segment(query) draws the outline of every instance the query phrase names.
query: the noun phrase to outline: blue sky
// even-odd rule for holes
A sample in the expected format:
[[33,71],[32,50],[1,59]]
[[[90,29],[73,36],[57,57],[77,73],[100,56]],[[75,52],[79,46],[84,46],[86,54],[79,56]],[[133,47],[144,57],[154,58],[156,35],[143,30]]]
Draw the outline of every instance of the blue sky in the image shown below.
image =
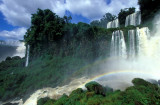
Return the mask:
[[15,40],[19,40],[23,39],[23,35],[25,34],[27,28],[30,27],[31,15],[32,14],[36,12],[37,8],[44,9],[50,9],[61,17],[65,15],[69,16],[70,14],[72,17],[72,23],[76,23],[81,22],[89,23],[93,20],[96,20],[102,18],[102,17],[105,13],[109,12],[116,15],[119,13],[120,9],[131,7],[135,7],[138,8],[137,2],[139,2],[136,0],[0,0],[0,40],[8,40],[12,39]]

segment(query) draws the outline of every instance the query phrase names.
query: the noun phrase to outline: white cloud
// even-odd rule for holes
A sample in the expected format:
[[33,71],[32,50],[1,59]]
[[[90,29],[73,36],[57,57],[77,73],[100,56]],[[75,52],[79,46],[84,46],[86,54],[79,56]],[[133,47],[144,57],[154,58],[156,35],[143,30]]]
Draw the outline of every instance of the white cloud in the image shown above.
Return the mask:
[[5,30],[0,32],[0,37],[2,37],[8,40],[23,40],[23,36],[24,36],[26,32],[26,28],[19,28],[11,31],[7,31]]
[[43,9],[49,9],[61,16],[63,16],[65,12],[65,8],[63,7],[64,3],[64,1],[62,0],[2,0],[2,2],[4,3],[0,4],[0,10],[3,14],[4,15],[6,20],[11,24],[15,26],[18,26],[29,27],[31,22],[30,23],[31,19],[31,14],[35,13],[36,12],[38,8]]
[[112,0],[111,2],[107,7],[107,9],[108,7],[107,12],[113,13],[117,15],[120,11],[122,9],[131,7],[135,7],[137,11],[138,9],[139,11],[138,0]]
[[120,12],[120,9],[122,9],[130,7],[136,7],[138,10],[138,4],[137,6],[138,0],[111,0],[110,4],[107,4],[106,0],[66,0],[66,9],[70,11],[71,13],[81,15],[88,18],[92,20],[94,19],[98,19],[102,18],[102,17],[105,13],[109,12],[116,15]]
[[105,0],[66,0],[66,9],[70,11],[71,13],[81,15],[90,19],[95,19],[100,18],[106,13],[107,9],[107,5]]
[[63,16],[64,15],[66,10],[68,10],[73,14],[81,15],[87,18],[92,20],[95,19],[100,19],[105,13],[109,12],[113,14],[118,14],[118,13],[120,10],[121,9],[129,7],[136,7],[138,8],[137,4],[138,0],[111,0],[111,3],[109,4],[106,3],[106,0],[2,0],[2,2],[0,5],[0,10],[4,15],[6,20],[11,24],[15,26],[29,27],[30,25],[31,18],[31,14],[35,13],[37,10],[37,8],[44,9],[49,9],[61,16]]

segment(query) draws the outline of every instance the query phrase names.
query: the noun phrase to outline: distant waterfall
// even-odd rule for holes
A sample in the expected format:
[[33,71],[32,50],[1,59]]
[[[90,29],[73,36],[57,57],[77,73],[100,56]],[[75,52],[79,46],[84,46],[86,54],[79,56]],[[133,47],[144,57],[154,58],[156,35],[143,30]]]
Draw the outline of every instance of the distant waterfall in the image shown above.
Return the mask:
[[25,66],[27,67],[29,63],[29,53],[30,47],[31,46],[27,45],[27,51],[26,58],[26,62]]
[[117,56],[122,58],[126,58],[126,46],[124,38],[123,31],[119,30],[112,33],[111,47],[111,50],[110,55],[113,56]]
[[119,27],[119,20],[117,19],[115,20],[114,20],[110,22],[108,22],[107,26],[107,30],[109,28],[115,28]]
[[129,48],[128,53],[128,57],[133,59],[135,57],[136,53],[136,35],[135,30],[130,30],[128,31],[128,35],[129,41],[128,39],[129,43]]
[[133,25],[136,26],[141,24],[141,15],[140,11],[134,13],[130,15],[129,15],[126,17],[125,26]]

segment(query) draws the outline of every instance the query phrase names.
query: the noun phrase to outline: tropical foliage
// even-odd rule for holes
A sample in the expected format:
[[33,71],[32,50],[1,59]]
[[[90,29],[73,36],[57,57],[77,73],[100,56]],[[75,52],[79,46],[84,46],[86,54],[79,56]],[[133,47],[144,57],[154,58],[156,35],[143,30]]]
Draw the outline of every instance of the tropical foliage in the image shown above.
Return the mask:
[[160,103],[159,94],[160,96],[160,89],[157,84],[152,84],[144,80],[139,78],[136,78],[132,80],[132,82],[134,85],[135,86],[128,87],[125,91],[121,91],[119,90],[113,91],[110,89],[108,89],[95,82],[91,82],[86,84],[85,86],[87,89],[88,90],[83,90],[80,88],[79,88],[76,90],[72,91],[72,93],[68,96],[64,94],[62,97],[57,100],[49,99],[43,98],[38,101],[38,105],[159,105]]

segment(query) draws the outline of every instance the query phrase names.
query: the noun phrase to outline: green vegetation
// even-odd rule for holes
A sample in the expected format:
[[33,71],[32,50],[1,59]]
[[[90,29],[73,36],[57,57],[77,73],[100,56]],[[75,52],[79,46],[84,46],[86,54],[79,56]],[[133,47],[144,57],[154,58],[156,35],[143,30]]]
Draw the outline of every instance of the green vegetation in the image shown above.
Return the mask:
[[[83,23],[74,24],[70,23],[70,17],[61,18],[49,10],[42,10],[38,9],[37,13],[32,15],[32,24],[26,33],[25,37],[25,43],[30,45],[30,58],[29,65],[26,69],[25,64],[25,59],[20,59],[8,58],[4,61],[0,63],[0,99],[4,101],[5,100],[17,97],[21,97],[25,98],[36,90],[45,87],[55,87],[58,85],[62,85],[69,82],[69,79],[74,73],[82,68],[86,65],[94,62],[96,59],[106,57],[109,55],[109,50],[111,34],[112,34],[113,30],[109,30],[102,28],[94,26],[90,26],[89,24]],[[67,77],[67,82],[66,80]]]
[[144,23],[149,20],[153,18],[157,13],[160,9],[160,4],[159,0],[138,0],[138,4],[139,4],[142,15],[142,19],[143,23]]
[[107,13],[103,16],[104,17],[99,20],[95,20],[90,23],[91,26],[95,26],[105,28],[107,27],[107,23],[114,20],[115,18],[116,20],[116,16],[111,14],[112,13]]
[[[86,84],[85,86],[87,89],[88,90],[83,90],[80,88],[77,89],[73,91],[72,92],[69,96],[65,95],[64,95],[60,98],[57,100],[48,99],[48,101],[47,102],[46,98],[43,98],[38,101],[38,105],[159,105],[160,103],[160,89],[157,85],[153,84],[150,83],[144,80],[139,78],[136,78],[131,82],[135,85],[130,87],[129,87],[124,91],[116,90],[118,91],[109,91],[106,88],[95,82],[94,81]],[[40,100],[42,103],[42,99],[44,103],[39,104]],[[105,94],[101,94],[102,91]]]
[[[87,65],[94,63],[97,59],[106,58],[109,56],[110,43],[112,32],[120,29],[124,31],[124,36],[131,29],[135,29],[135,27],[133,26],[124,27],[125,17],[135,11],[135,8],[131,8],[127,9],[122,9],[119,14],[118,17],[120,20],[121,27],[119,28],[106,29],[107,22],[114,20],[117,17],[107,12],[100,21],[96,20],[88,24],[80,22],[77,24],[70,23],[71,17],[63,16],[65,17],[61,18],[51,11],[47,9],[45,10],[38,9],[37,13],[33,14],[31,20],[31,27],[27,31],[24,37],[25,44],[30,46],[30,57],[29,66],[25,68],[25,58],[13,57],[14,58],[9,57],[4,61],[0,62],[0,100],[5,100],[17,97],[27,98],[28,97],[23,95],[29,95],[36,90],[40,88],[47,87],[55,87],[67,83],[72,76],[78,76],[86,71],[89,75],[91,69],[81,69]],[[150,93],[146,93],[142,94],[141,90],[149,89],[150,92],[152,89],[141,86],[134,86],[129,88],[124,92],[116,91],[111,94],[104,94],[104,91],[98,91],[104,87],[100,87],[98,83],[97,86],[93,88],[88,87],[89,91],[84,91],[80,89],[74,92],[69,96],[65,95],[57,101],[52,100],[48,101],[40,101],[40,103],[46,103],[46,105],[52,103],[61,103],[65,102],[69,104],[76,102],[76,104],[84,103],[92,105],[101,103],[110,103],[112,102],[117,105],[122,104],[117,100],[123,100],[125,104],[126,102],[133,104],[133,103],[142,104],[146,103],[145,99],[149,103],[153,101],[157,102],[157,98]],[[151,12],[157,13],[159,7],[158,0],[139,0],[140,8],[142,12],[142,19],[148,19],[148,17],[154,17]],[[129,99],[134,95],[134,92],[139,95],[137,97],[143,96],[141,100],[136,101]],[[152,6],[148,9],[146,9],[148,4]],[[153,96],[153,98],[148,99],[148,96]],[[95,86],[96,83],[91,83]],[[147,26],[151,24],[150,21]],[[125,38],[126,42],[127,42],[127,37]],[[131,96],[128,95],[130,91]],[[126,96],[127,97],[118,97],[121,96]],[[80,101],[74,101],[78,99]],[[66,78],[68,81],[65,81]],[[76,93],[80,93],[77,95]]]
[[73,73],[78,70],[86,64],[85,60],[78,58],[67,56],[68,57],[46,55],[39,58],[38,58],[32,62],[31,61],[29,67],[24,67],[25,63],[25,59],[22,59],[18,57],[9,58],[6,58],[6,61],[1,62],[0,65],[0,99],[2,100],[6,100],[12,98],[18,97],[22,97],[25,98],[24,95],[28,95],[31,93],[32,93],[38,89],[45,87],[55,87],[58,85],[64,85],[64,83],[68,83],[70,79],[66,79],[69,80],[64,82],[64,80],[67,78]]
[[131,8],[129,8],[121,9],[118,15],[119,23],[123,26],[125,26],[125,21],[127,16],[135,12],[135,8],[133,7]]
[[145,26],[149,27],[150,31],[151,29],[152,31],[157,23],[154,23],[154,18],[158,13],[159,15],[160,7],[160,1],[158,0],[138,0],[138,3],[140,7],[142,18],[142,22],[143,26]]

